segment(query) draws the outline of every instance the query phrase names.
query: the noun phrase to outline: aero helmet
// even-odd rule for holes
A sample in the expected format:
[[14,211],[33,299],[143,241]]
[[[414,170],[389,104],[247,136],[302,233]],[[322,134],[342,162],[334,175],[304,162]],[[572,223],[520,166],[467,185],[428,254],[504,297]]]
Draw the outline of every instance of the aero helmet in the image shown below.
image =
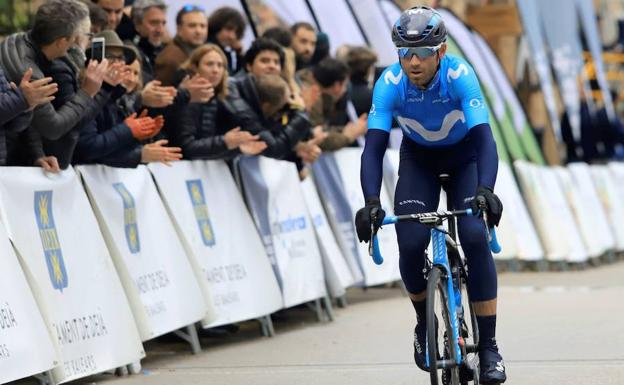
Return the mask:
[[433,9],[425,6],[417,6],[404,11],[394,25],[392,32],[392,40],[396,48],[429,47],[434,47],[446,41],[447,33],[445,25],[440,14]]

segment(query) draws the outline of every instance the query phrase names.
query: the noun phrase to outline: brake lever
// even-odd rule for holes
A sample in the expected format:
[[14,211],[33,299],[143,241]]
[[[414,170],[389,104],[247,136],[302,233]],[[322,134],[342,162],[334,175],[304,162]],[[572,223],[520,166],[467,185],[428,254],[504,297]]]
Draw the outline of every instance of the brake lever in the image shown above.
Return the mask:
[[371,209],[371,234],[368,248],[369,256],[373,256],[373,244],[374,244],[373,240],[377,233],[378,229],[379,228],[375,229],[375,224],[377,220],[378,213],[378,209],[374,207],[372,211]]

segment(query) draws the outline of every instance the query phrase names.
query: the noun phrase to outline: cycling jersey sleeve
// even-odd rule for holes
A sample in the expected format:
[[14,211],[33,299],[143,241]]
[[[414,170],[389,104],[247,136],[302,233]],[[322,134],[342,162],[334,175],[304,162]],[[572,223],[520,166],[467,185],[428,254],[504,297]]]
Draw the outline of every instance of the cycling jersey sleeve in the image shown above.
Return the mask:
[[385,70],[377,81],[374,88],[371,108],[368,117],[368,129],[377,129],[389,132],[392,125],[393,112],[396,100],[399,93],[398,87],[403,76],[400,66],[394,65]]
[[371,197],[375,197],[379,198],[381,188],[383,173],[383,159],[387,146],[389,138],[389,133],[385,131],[377,129],[373,130],[369,129],[366,135],[365,147],[362,154],[361,159],[360,180],[365,200]]
[[478,185],[488,187],[493,190],[495,185],[497,175],[498,163],[498,157],[496,145],[493,136],[490,125],[487,123],[475,126],[469,131],[468,136],[475,146],[477,151],[477,159]]
[[449,78],[451,82],[453,92],[460,101],[466,120],[466,124],[469,129],[480,124],[489,123],[488,110],[483,97],[477,77],[472,67],[465,63],[460,63],[457,69],[449,71]]

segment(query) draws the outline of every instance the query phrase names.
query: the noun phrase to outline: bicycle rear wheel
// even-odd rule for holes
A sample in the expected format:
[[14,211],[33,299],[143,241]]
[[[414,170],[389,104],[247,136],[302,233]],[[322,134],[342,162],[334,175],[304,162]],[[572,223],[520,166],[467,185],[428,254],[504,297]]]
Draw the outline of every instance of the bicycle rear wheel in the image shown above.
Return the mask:
[[457,354],[456,354],[454,345],[451,341],[452,337],[452,332],[448,301],[449,301],[445,275],[440,267],[434,266],[431,270],[428,277],[427,292],[427,349],[429,360],[430,376],[432,385],[459,385],[459,368],[455,363]]

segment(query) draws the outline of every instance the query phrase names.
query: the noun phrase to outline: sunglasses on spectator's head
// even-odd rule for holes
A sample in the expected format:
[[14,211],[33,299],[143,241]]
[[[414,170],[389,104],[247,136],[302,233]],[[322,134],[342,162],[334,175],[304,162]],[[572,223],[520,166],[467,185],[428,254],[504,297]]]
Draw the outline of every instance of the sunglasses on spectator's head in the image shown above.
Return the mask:
[[184,5],[182,8],[183,11],[188,13],[191,12],[200,12],[205,13],[205,9],[203,7],[196,5],[191,4],[186,4],[188,5]]
[[433,47],[409,47],[398,48],[397,50],[400,58],[403,58],[411,60],[412,56],[416,56],[421,60],[425,59],[431,56],[435,53],[441,48],[441,44]]

